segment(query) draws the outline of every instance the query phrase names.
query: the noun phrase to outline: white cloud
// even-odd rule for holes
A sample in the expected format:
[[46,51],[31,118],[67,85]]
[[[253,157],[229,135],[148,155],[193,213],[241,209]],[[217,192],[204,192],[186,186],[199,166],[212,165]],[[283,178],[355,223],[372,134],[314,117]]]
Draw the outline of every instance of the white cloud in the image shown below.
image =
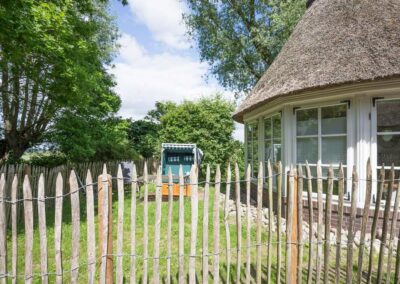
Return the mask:
[[185,9],[184,4],[180,0],[130,0],[129,5],[133,13],[139,21],[146,25],[151,32],[154,39],[167,45],[174,48],[181,49],[189,48],[190,44],[185,36],[185,27],[182,19],[182,15]]
[[[124,117],[131,117],[134,119],[140,119],[144,117],[148,111],[154,107],[156,101],[163,101],[170,100],[176,102],[180,102],[186,99],[191,100],[221,92],[228,98],[233,99],[233,94],[223,92],[223,89],[213,82],[206,83],[203,77],[207,70],[207,65],[187,56],[172,54],[167,52],[156,54],[151,54],[142,46],[138,42],[133,36],[124,33],[120,39],[120,57],[114,68],[110,71],[115,75],[117,83],[116,91],[121,96],[122,102],[122,106],[119,114]],[[243,127],[240,125],[235,125],[237,129],[234,134],[235,139],[243,140]]]
[[139,44],[135,38],[127,34],[123,34],[120,40],[121,47],[120,52],[120,59],[115,65],[111,72],[116,76],[117,84],[116,90],[121,97],[122,101],[122,107],[120,113],[123,117],[143,118],[147,111],[153,108],[156,101],[160,101],[171,100],[176,102],[180,102],[185,99],[194,99],[212,94],[223,90],[216,84],[208,84],[204,81],[203,76],[207,71],[207,64],[199,62],[190,57],[165,52],[157,54],[150,54]]

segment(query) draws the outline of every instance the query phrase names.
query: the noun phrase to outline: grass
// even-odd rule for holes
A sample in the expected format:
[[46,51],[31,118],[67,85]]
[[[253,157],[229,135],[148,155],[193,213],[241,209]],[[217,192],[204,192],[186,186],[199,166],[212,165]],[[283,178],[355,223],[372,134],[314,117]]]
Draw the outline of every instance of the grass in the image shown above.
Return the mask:
[[[70,271],[71,247],[76,244],[71,244],[71,216],[70,199],[65,197],[63,210],[62,245],[63,271]],[[87,242],[85,197],[81,195],[80,254],[79,283],[87,283]],[[144,247],[143,240],[143,202],[138,200],[136,218],[136,253],[138,257],[136,263],[136,280],[141,281],[143,274],[143,251]],[[46,208],[47,218],[48,266],[50,284],[55,281],[54,220],[53,204],[49,203]],[[176,284],[178,275],[178,200],[173,202],[172,239],[172,255],[171,264],[172,282]],[[131,200],[130,189],[126,188],[125,192],[124,223],[124,254],[130,254],[130,212]],[[226,240],[222,206],[220,207],[220,247],[222,251],[220,258],[220,272],[221,282],[225,281],[227,268],[226,255],[223,250],[226,246]],[[236,249],[237,243],[235,219],[233,215],[229,220],[230,235],[232,252],[231,253],[230,280],[234,282],[236,273],[236,260],[237,256]],[[185,212],[185,273],[188,273],[188,260],[190,235],[191,231],[190,227],[191,215],[190,198],[185,198],[184,204]],[[34,283],[40,283],[40,265],[39,234],[37,226],[37,215],[35,215],[34,245],[33,254]],[[162,206],[161,237],[160,242],[160,256],[167,256],[167,225],[168,203],[163,201]],[[24,227],[22,221],[18,226],[18,275],[24,275]],[[149,256],[153,256],[154,241],[155,203],[149,201],[149,230],[148,241]],[[199,216],[196,255],[202,255],[202,237],[203,233],[202,224],[204,210],[202,201],[199,201]],[[117,193],[114,189],[113,194],[113,251],[116,252],[117,229]],[[209,212],[209,252],[213,252],[213,223],[212,214],[214,189],[211,188]],[[166,258],[160,258],[160,277],[165,283],[167,274],[167,262]],[[272,280],[276,282],[276,243],[272,247]],[[129,280],[130,256],[124,256],[123,269],[126,282]],[[267,246],[262,247],[262,259],[263,279],[266,280]],[[331,254],[330,278],[333,282],[334,273],[335,253],[336,247],[331,245]],[[250,248],[252,260],[251,272],[255,280],[256,246]],[[308,246],[304,245],[303,281],[307,274]],[[241,276],[245,279],[245,267],[246,248],[242,248],[242,255]],[[7,238],[9,257],[8,268],[11,272],[11,235],[9,231]],[[345,280],[346,250],[342,249],[342,273],[341,278]],[[201,281],[201,258],[196,258],[196,272],[199,282]],[[242,247],[246,246],[246,227],[244,218],[242,224]],[[282,245],[282,275],[280,279],[284,280],[285,245]],[[358,249],[354,249],[354,270],[353,277],[356,277]],[[152,279],[153,271],[153,260],[149,258],[148,265],[149,270],[148,279]],[[256,240],[256,229],[254,223],[250,232],[253,245]],[[64,282],[68,283],[70,279],[70,272],[65,272],[64,277]],[[262,241],[265,245],[267,241],[266,228],[262,234]],[[212,272],[213,257],[209,257],[209,271]],[[99,262],[96,266],[97,278],[99,271]],[[366,265],[368,253],[366,251],[364,265]],[[154,186],[150,187],[149,192],[154,192]],[[97,206],[96,209],[96,231],[97,233]],[[275,232],[273,242],[276,242]],[[38,212],[35,207],[34,215]],[[209,279],[213,279],[211,273]],[[96,243],[98,237],[96,233]],[[314,245],[314,255],[316,249]],[[116,262],[114,257],[114,267]]]
[[[63,204],[62,247],[63,271],[69,271],[72,245],[71,240],[71,214],[70,199],[66,197]],[[46,208],[48,263],[49,279],[50,283],[55,282],[54,217],[54,206],[52,202],[47,204]],[[85,197],[81,196],[80,203],[81,207],[80,212],[81,221],[80,228],[80,259],[79,278],[81,283],[87,282],[87,272],[86,268],[87,256],[86,208],[85,203]],[[143,230],[144,226],[143,219],[143,203],[138,198],[136,214],[136,253],[138,257],[136,261],[136,274],[139,281],[143,276]],[[173,203],[172,228],[172,252],[171,269],[173,281],[177,281],[178,264],[177,260],[178,246],[178,216],[179,204],[176,199]],[[130,189],[126,187],[125,194],[124,221],[124,254],[130,254],[130,212],[131,200]],[[38,221],[34,215],[34,236],[33,260],[34,282],[40,282],[40,255]],[[185,220],[185,272],[188,273],[188,264],[191,218],[190,198],[184,198]],[[161,238],[159,243],[161,256],[167,256],[167,226],[168,202],[162,202]],[[24,252],[25,238],[23,221],[18,226],[18,275],[24,275]],[[154,240],[155,202],[149,202],[149,223],[148,248],[149,256],[153,256]],[[113,190],[113,252],[116,252],[118,198],[117,192]],[[203,229],[202,225],[203,215],[203,202],[199,201],[199,216],[196,255],[202,254],[202,241]],[[211,188],[209,212],[209,251],[212,252],[213,246],[213,230],[212,209],[214,189]],[[220,217],[220,249],[226,248],[225,226],[224,228],[222,207],[221,206]],[[230,230],[231,248],[237,247],[236,229],[234,218],[231,218]],[[225,254],[223,251],[220,256],[220,264],[221,268],[220,276],[226,280],[226,267]],[[8,232],[7,239],[9,258],[7,270],[11,271],[11,255],[12,247],[11,232]],[[124,256],[123,266],[125,278],[129,278],[130,256]],[[160,258],[160,277],[165,280],[166,274],[166,258]],[[231,279],[235,278],[235,270],[236,252],[231,252]],[[148,264],[149,272],[148,276],[150,280],[153,273],[153,260],[149,259]],[[196,263],[196,270],[201,271],[201,258],[197,258]],[[242,233],[243,245],[245,245],[245,227],[243,224]],[[69,282],[70,272],[64,274],[64,281]],[[255,240],[255,227],[251,231],[253,243]],[[96,217],[96,233],[98,228],[97,213],[97,205],[95,209]],[[212,270],[212,257],[209,257],[210,271]],[[154,186],[150,185],[149,192],[154,192]],[[266,234],[263,234],[263,242],[266,242]],[[99,263],[95,272],[99,273]],[[38,212],[34,205],[34,214]],[[98,238],[96,234],[96,244],[98,244]],[[116,262],[114,257],[114,266]],[[242,260],[245,256],[243,253]]]

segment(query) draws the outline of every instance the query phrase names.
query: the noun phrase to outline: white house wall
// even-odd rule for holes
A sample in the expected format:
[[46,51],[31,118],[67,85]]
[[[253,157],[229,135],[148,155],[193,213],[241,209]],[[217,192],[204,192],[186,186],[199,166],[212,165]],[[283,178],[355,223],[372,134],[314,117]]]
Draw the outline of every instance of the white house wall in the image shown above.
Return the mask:
[[[380,82],[369,83],[352,86],[339,87],[331,90],[311,92],[296,96],[279,98],[266,105],[255,110],[245,115],[244,119],[245,123],[250,122],[258,121],[259,129],[259,161],[264,161],[264,118],[278,112],[281,112],[283,130],[282,133],[282,161],[285,173],[289,171],[291,165],[296,164],[296,122],[293,107],[310,107],[341,103],[348,100],[350,101],[350,107],[347,113],[347,176],[351,177],[353,165],[355,165],[360,179],[358,201],[359,206],[363,205],[364,193],[366,176],[366,165],[369,158],[371,159],[373,169],[376,168],[376,114],[373,105],[373,97],[400,98],[400,80],[392,80],[384,84]],[[351,192],[351,180],[347,180],[347,190]],[[285,178],[284,183],[284,195],[287,181]],[[373,170],[373,178],[376,179],[376,171]],[[374,193],[376,190],[376,183],[374,186]]]

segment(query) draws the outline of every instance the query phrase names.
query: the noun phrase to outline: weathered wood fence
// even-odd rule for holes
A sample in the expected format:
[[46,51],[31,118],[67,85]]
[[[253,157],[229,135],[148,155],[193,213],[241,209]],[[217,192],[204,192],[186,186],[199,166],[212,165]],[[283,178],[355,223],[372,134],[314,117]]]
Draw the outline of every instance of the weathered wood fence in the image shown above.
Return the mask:
[[[25,164],[7,165],[0,166],[0,173],[4,173],[6,182],[5,189],[5,198],[11,199],[12,189],[12,182],[16,176],[18,180],[17,184],[22,185],[25,176],[29,177],[33,196],[38,196],[38,183],[40,175],[43,175],[45,186],[43,196],[55,196],[56,184],[57,175],[60,173],[63,179],[63,188],[64,194],[68,189],[69,176],[72,169],[75,173],[80,187],[84,185],[85,179],[88,169],[95,178],[102,173],[103,166],[104,164],[100,162],[89,162],[87,163],[74,163],[53,167],[46,167],[26,165]],[[116,161],[106,162],[107,169],[111,175],[116,176],[119,163]],[[155,174],[157,161],[151,159],[147,159],[150,165],[149,170],[149,174]],[[143,172],[145,160],[133,161],[139,168],[138,175],[143,175]],[[5,204],[5,217],[8,222],[10,218],[11,208],[10,204]],[[20,203],[17,203],[18,218],[23,217],[23,205],[21,201]],[[16,196],[23,196],[22,187],[20,185],[17,189]],[[48,200],[47,203],[55,202],[53,200]]]
[[[124,187],[122,172],[119,165],[116,176],[110,175],[105,165],[101,174],[95,171],[98,181],[93,181],[91,169],[86,172],[85,185],[81,185],[75,170],[71,171],[66,184],[61,172],[51,182],[40,172],[37,182],[37,191],[33,192],[31,179],[26,174],[22,182],[22,195],[17,195],[21,182],[16,175],[10,179],[3,173],[0,178],[0,282],[37,282],[48,283],[79,282],[122,283],[128,279],[132,283],[140,282],[167,283],[225,282],[308,283],[353,283],[390,282],[400,283],[400,245],[394,246],[400,239],[395,237],[400,196],[393,167],[387,180],[383,169],[378,181],[372,181],[372,170],[369,163],[367,167],[366,192],[362,220],[356,220],[358,182],[359,178],[355,170],[350,178],[352,182],[351,201],[344,201],[345,178],[342,166],[335,177],[333,167],[329,168],[327,177],[323,177],[321,167],[317,166],[317,177],[312,177],[309,165],[289,169],[285,174],[280,163],[273,172],[271,164],[266,165],[269,176],[264,177],[263,164],[260,162],[257,179],[251,179],[250,167],[242,176],[235,164],[233,181],[229,165],[226,171],[226,180],[222,181],[220,167],[216,168],[215,180],[211,181],[209,166],[204,183],[198,181],[198,170],[194,165],[190,174],[190,211],[185,206],[183,173],[181,168],[179,179],[180,193],[176,202],[172,194],[173,180],[171,173],[167,177],[169,188],[166,217],[162,213],[163,203],[161,170],[158,169],[154,195],[154,211],[150,210],[148,173],[146,163],[143,172],[143,184],[139,184],[135,168],[130,188]],[[64,246],[65,208],[66,201],[70,205],[71,251],[67,253]],[[385,190],[384,223],[381,231],[379,251],[374,250],[377,229],[377,221]],[[335,240],[331,236],[331,210],[333,201],[338,204],[339,214]],[[351,220],[346,228],[342,225],[343,211],[346,206],[350,206]],[[48,219],[49,201],[54,208],[54,226],[50,235]],[[17,204],[23,204],[23,229],[18,231]],[[178,232],[173,231],[173,208],[178,208]],[[112,182],[116,179],[117,204],[112,204]],[[252,185],[256,187],[258,197],[254,207],[250,196]],[[126,225],[125,194],[130,194],[129,215]],[[273,211],[273,191],[285,202],[276,204],[277,209]],[[315,184],[317,199],[317,220],[314,220],[313,205]],[[378,184],[375,205],[371,202],[373,182]],[[303,217],[303,199],[309,203],[308,219]],[[285,178],[288,182],[288,191],[283,200],[282,185]],[[263,194],[268,194],[268,208],[264,210],[262,204]],[[35,246],[39,246],[40,256],[34,259],[33,252]],[[11,217],[8,222],[5,214],[6,206],[10,206]],[[50,253],[49,238],[54,238],[54,252]],[[47,187],[54,187],[54,195],[45,194]],[[115,206],[117,210],[116,227],[112,220]],[[23,259],[24,271],[18,271],[18,263]],[[373,218],[372,228],[367,230],[368,218]],[[355,224],[361,222],[361,232],[355,232]],[[138,221],[143,222],[143,232],[138,232]],[[137,198],[138,191],[143,190],[143,201]],[[49,263],[55,263],[55,271],[49,271]],[[34,243],[34,234],[39,234],[39,243]],[[284,205],[288,216],[280,216]],[[191,216],[189,224],[184,221],[187,214]],[[82,237],[82,228],[86,230],[86,241]],[[143,255],[138,254],[139,243],[142,247]],[[209,208],[212,209],[212,221],[209,220]],[[84,210],[87,220],[80,220]],[[86,252],[81,249],[82,243],[86,243]],[[151,233],[149,219],[154,220]],[[138,213],[143,213],[143,220],[138,219]],[[24,246],[17,245],[22,237]],[[128,234],[124,229],[127,225],[130,229]],[[338,195],[333,198],[334,187]],[[6,192],[12,192],[9,199]],[[139,242],[137,235],[144,239]],[[257,214],[252,214],[253,206]],[[123,268],[128,261],[128,269]],[[220,199],[224,199],[222,208]],[[152,255],[149,249],[152,245]]]

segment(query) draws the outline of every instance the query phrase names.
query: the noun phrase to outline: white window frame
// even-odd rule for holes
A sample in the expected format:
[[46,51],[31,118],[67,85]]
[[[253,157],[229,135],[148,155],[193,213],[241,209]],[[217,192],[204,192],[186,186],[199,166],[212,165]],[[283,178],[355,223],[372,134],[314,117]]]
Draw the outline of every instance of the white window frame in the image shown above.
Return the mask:
[[[254,175],[254,157],[252,157],[251,162],[250,162],[248,150],[249,139],[248,126],[251,125],[256,125],[257,129],[257,155],[257,163],[261,162],[260,161],[259,157],[260,139],[260,127],[259,122],[258,120],[254,120],[245,123],[245,154],[246,168],[250,163],[251,169],[251,178],[256,178],[258,177]],[[253,151],[252,155],[254,155],[253,142],[254,142],[252,139],[252,151]]]
[[[276,113],[263,117],[263,135],[262,139],[263,143],[263,162],[265,163],[269,162],[265,159],[265,143],[267,140],[271,140],[270,141],[273,146],[274,135],[273,137],[274,127],[274,126],[272,122],[273,117],[278,116],[280,117],[281,125],[281,130],[280,128],[281,133],[280,137],[281,143],[281,152],[282,153],[282,146],[283,134],[282,116],[281,112],[277,112],[279,113]],[[266,120],[270,120],[271,124],[271,127],[272,139],[266,139],[265,136],[265,122]],[[280,160],[281,162],[282,160],[282,155],[283,154],[281,154]],[[271,161],[274,162],[276,161]]]
[[[283,129],[284,129],[283,124],[283,116],[282,111],[278,111],[280,112],[275,112],[262,117],[262,134],[261,138],[262,144],[261,142],[262,148],[262,159],[264,167],[264,173],[268,172],[267,171],[267,164],[268,160],[265,159],[265,141],[269,140],[273,143],[271,143],[272,147],[273,145],[274,135],[273,137],[274,127],[272,121],[273,117],[278,116],[280,117],[281,127],[280,131],[281,135],[280,134],[281,146],[281,156],[279,161],[281,161],[282,163],[284,147],[283,142],[283,134],[284,136]],[[265,122],[266,120],[270,120],[271,124],[271,129],[272,139],[265,139]],[[275,193],[277,189],[276,185],[276,182],[273,182],[273,190]],[[268,186],[268,180],[266,180],[263,187],[267,188]],[[271,167],[275,161],[271,161]],[[268,175],[264,174],[265,178]]]
[[[378,162],[378,135],[381,135],[377,130],[377,103],[384,101],[400,101],[400,97],[391,95],[391,96],[380,97],[376,98],[372,97],[371,100],[371,161],[372,171],[373,187],[372,189],[374,197],[376,198],[379,177],[377,173],[381,168],[381,166]],[[395,173],[400,171],[400,166],[394,166]],[[400,131],[398,132],[387,132],[384,134],[394,134],[399,135]],[[391,170],[391,165],[385,165],[385,170]],[[392,194],[392,204],[394,204],[395,191]],[[385,200],[381,199],[381,205],[385,205]],[[373,202],[374,200],[370,201]]]
[[[354,122],[352,114],[352,100],[347,101],[319,103],[304,105],[294,109],[294,142],[294,148],[293,146],[295,164],[301,164],[297,162],[297,138],[310,138],[314,137],[318,138],[318,163],[309,163],[309,166],[316,167],[319,162],[322,168],[329,168],[330,164],[322,164],[321,158],[322,144],[322,137],[333,137],[346,136],[346,165],[343,166],[344,170],[345,177],[351,176],[351,173],[354,162],[353,154],[353,144],[354,128],[353,126]],[[346,105],[346,134],[326,134],[322,135],[321,130],[321,109],[327,107],[338,106],[341,105]],[[318,109],[318,131],[317,135],[297,135],[297,112],[302,110],[306,110],[308,109]],[[349,200],[351,196],[351,181],[349,178],[346,183],[347,192],[345,192],[345,200]],[[332,164],[333,168],[338,168],[340,164]],[[313,198],[317,198],[317,193],[313,191]],[[333,200],[338,200],[338,196],[333,195]],[[303,192],[303,195],[307,195],[307,192]]]

